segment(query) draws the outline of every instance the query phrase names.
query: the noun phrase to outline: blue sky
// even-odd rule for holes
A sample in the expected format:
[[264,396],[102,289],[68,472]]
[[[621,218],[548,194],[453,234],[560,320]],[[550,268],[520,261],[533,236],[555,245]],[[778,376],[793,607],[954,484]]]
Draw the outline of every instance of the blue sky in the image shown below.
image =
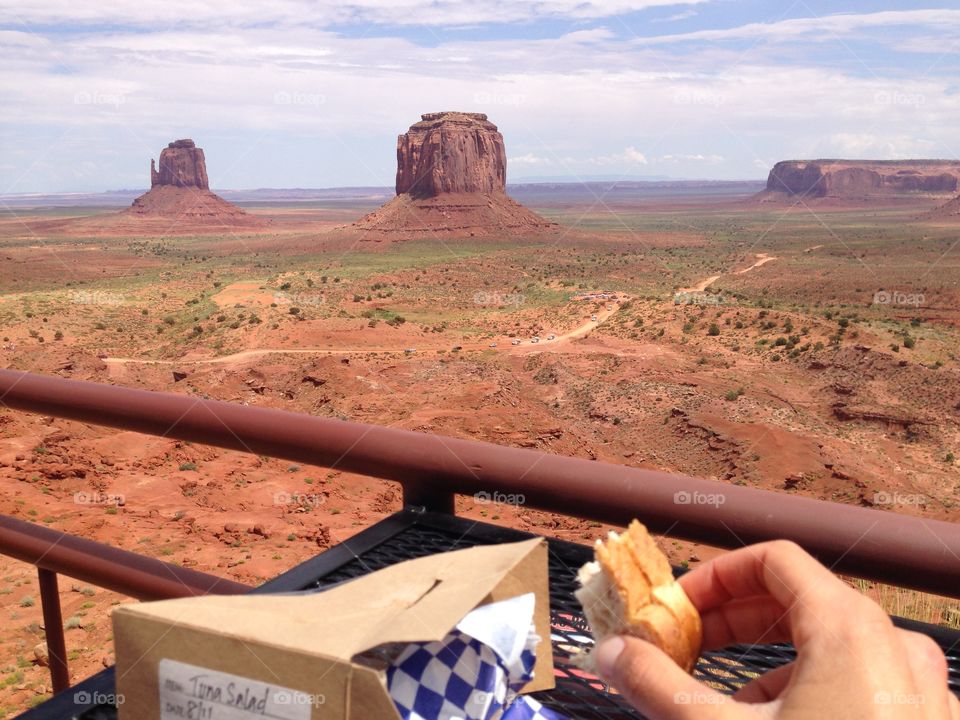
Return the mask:
[[316,187],[393,184],[396,137],[424,112],[452,109],[486,112],[506,136],[509,181],[530,177],[651,176],[723,179],[762,179],[776,160],[811,157],[903,158],[930,157],[960,158],[960,2],[782,0],[475,0],[471,2],[396,0],[204,0],[123,1],[28,0],[0,10],[0,194],[141,188],[148,184],[149,162],[169,140],[190,136],[205,150],[213,188]]

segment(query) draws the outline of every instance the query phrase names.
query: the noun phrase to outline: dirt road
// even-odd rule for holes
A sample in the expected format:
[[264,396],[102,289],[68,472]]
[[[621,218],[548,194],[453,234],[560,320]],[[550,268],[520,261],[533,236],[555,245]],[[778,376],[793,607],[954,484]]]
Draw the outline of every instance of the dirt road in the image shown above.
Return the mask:
[[[350,355],[372,353],[389,353],[404,354],[408,348],[375,346],[363,348],[315,348],[293,349],[278,348],[245,350],[237,353],[214,358],[167,360],[112,357],[102,358],[108,366],[121,366],[131,364],[154,365],[177,365],[238,364],[244,361],[270,355],[295,355],[302,354],[325,355]],[[483,343],[469,343],[461,346],[463,350],[481,350],[496,342],[498,351],[504,351],[514,353],[526,353],[544,350],[552,346],[563,345],[587,335],[594,329],[617,312],[621,303],[629,299],[625,296],[616,301],[608,301],[603,309],[594,314],[581,325],[550,340],[546,340],[546,336],[540,339],[540,343],[531,343],[530,339],[523,339],[519,345],[511,345],[512,338],[504,338]]]

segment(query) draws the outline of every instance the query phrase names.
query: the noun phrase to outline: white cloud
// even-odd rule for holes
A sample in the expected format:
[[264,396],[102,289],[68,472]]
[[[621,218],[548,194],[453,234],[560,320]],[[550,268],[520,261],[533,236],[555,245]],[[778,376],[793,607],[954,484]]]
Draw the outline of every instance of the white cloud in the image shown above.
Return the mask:
[[605,166],[644,165],[648,164],[648,160],[644,154],[631,145],[619,153],[597,156],[587,159],[585,162],[589,164]]
[[713,154],[706,155],[697,153],[699,154],[667,154],[659,158],[659,162],[673,163],[684,162],[691,162],[716,164],[724,161],[724,156]]
[[536,155],[532,153],[528,153],[518,156],[512,156],[508,158],[509,165],[530,166],[549,165],[554,163],[552,159]]
[[794,40],[802,36],[810,36],[812,40],[823,41],[848,35],[864,29],[897,26],[923,26],[940,31],[955,28],[960,21],[960,10],[944,9],[891,11],[857,14],[839,14],[816,17],[788,19],[770,23],[751,23],[728,29],[694,31],[687,33],[639,38],[634,41],[639,45],[650,45],[681,42],[741,39],[762,39],[774,41]]
[[[322,0],[314,13],[298,26],[241,28],[236,23],[112,30],[0,32],[0,84],[6,97],[0,107],[0,143],[15,170],[2,173],[0,189],[20,179],[15,190],[142,187],[150,158],[175,137],[192,137],[206,149],[216,187],[370,184],[392,184],[396,136],[426,111],[458,109],[486,112],[504,133],[511,165],[517,169],[550,168],[552,174],[599,174],[660,165],[660,172],[715,177],[761,177],[777,159],[840,155],[899,157],[917,154],[956,158],[951,146],[960,144],[960,95],[948,59],[926,77],[899,66],[894,50],[875,76],[854,65],[828,67],[797,57],[750,55],[748,64],[739,54],[715,46],[674,48],[638,45],[599,27],[544,39],[448,40],[427,48],[401,36],[347,37],[313,25],[328,5]],[[141,12],[137,4],[72,4],[75,13]],[[198,4],[195,18],[226,10],[218,0]],[[265,10],[271,17],[300,3],[282,2]],[[887,18],[918,18],[915,13],[877,13]],[[85,168],[76,184],[65,168]],[[143,12],[166,12],[164,4],[150,3]],[[49,149],[55,163],[33,162]],[[237,0],[240,23],[250,0]],[[82,164],[93,156],[99,167],[95,173]],[[577,11],[572,1],[555,7]]]
[[670,22],[675,22],[691,18],[697,16],[698,12],[695,10],[691,9],[662,18],[655,19],[651,22],[657,23]]
[[114,26],[119,25],[145,25],[209,26],[210,22],[222,26],[246,27],[274,23],[302,27],[317,27],[349,22],[378,25],[468,26],[478,24],[532,21],[547,18],[592,19],[605,18],[650,8],[701,4],[710,0],[436,0],[428,3],[416,0],[275,0],[265,3],[260,0],[208,0],[199,3],[194,0],[99,0],[95,2],[75,2],[71,0],[33,0],[7,12],[16,22],[44,24],[65,23]]

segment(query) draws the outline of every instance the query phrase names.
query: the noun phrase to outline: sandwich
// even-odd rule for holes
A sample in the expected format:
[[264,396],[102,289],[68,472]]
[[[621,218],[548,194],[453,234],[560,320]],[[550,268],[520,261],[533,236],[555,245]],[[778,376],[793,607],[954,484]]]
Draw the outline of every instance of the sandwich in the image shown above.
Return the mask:
[[[642,524],[635,519],[624,534],[610,532],[606,540],[597,540],[595,547],[595,560],[584,565],[578,572],[579,589],[575,594],[583,608],[597,644],[611,635],[632,635],[656,645],[688,673],[692,671],[701,650],[702,626],[699,613],[675,579],[669,561]],[[584,669],[595,671],[592,656],[588,655],[580,662]]]

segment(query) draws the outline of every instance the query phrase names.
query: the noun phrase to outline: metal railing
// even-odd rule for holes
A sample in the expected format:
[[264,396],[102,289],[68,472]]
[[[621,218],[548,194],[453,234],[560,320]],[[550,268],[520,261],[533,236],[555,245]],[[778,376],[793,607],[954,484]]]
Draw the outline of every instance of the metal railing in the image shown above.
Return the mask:
[[141,600],[156,600],[210,594],[239,594],[251,590],[246,585],[61,532],[0,514],[0,554],[37,566],[45,635],[53,690],[59,692],[69,687],[69,676],[58,584],[58,574],[63,574],[78,580]]
[[[636,516],[656,532],[727,548],[778,538],[793,539],[837,572],[952,597],[960,597],[960,525],[688,477],[448,437],[316,417],[274,409],[256,408],[186,396],[0,370],[0,405],[26,411],[348,471],[402,483],[405,504],[454,513],[454,494],[521,494],[528,507],[624,526]],[[246,587],[162,563],[158,564],[190,575],[180,587],[240,593]],[[127,579],[126,593],[138,597],[169,570],[149,565],[158,571]],[[0,522],[0,551],[55,572],[68,572],[46,564],[43,553],[12,554]],[[111,549],[120,563],[133,567],[132,553]],[[122,582],[122,578],[101,566],[102,581]],[[114,562],[112,554],[102,560],[107,566]],[[76,556],[71,567],[83,566]]]

